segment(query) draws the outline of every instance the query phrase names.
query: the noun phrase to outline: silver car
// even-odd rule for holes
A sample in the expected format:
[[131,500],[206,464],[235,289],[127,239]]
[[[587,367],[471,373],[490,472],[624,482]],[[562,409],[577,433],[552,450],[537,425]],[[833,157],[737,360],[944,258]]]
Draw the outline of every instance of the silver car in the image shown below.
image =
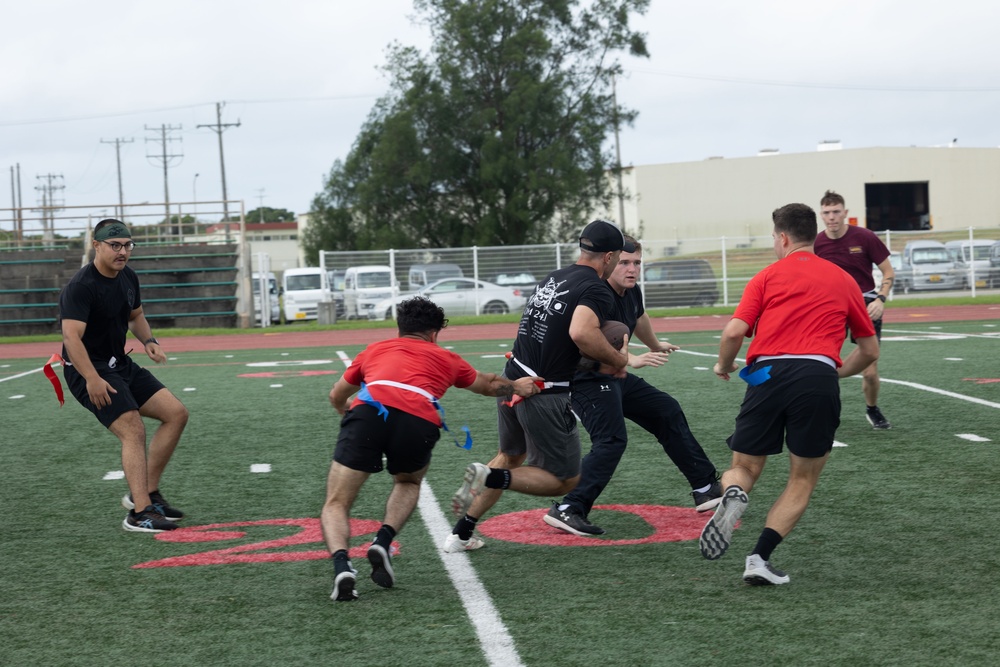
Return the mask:
[[390,319],[394,316],[393,308],[404,300],[417,296],[423,296],[442,307],[447,317],[466,315],[493,314],[502,314],[522,311],[526,302],[526,295],[519,289],[501,286],[472,278],[445,278],[432,283],[418,291],[384,300],[376,304],[372,317],[377,320]]

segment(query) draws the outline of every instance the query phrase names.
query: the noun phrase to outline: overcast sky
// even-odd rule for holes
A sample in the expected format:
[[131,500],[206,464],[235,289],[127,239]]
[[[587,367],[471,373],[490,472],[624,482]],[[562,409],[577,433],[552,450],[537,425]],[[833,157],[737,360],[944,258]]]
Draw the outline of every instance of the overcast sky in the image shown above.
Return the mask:
[[[133,142],[120,145],[125,202],[164,201],[163,169],[150,155],[162,154],[159,127],[172,125],[170,154],[169,185],[172,202],[222,198],[217,134],[198,125],[215,124],[215,102],[224,102],[223,123],[242,123],[223,132],[229,197],[244,200],[248,211],[261,204],[306,213],[335,159],[345,157],[374,102],[388,87],[382,72],[386,46],[394,41],[426,49],[431,41],[427,29],[412,22],[412,1],[240,0],[149,2],[98,0],[6,2],[0,8],[0,169],[0,209],[11,206],[10,166],[20,164],[23,205],[39,203],[38,175],[61,174],[65,205],[114,205],[118,199],[115,152],[114,139]],[[622,163],[637,165],[752,156],[764,148],[789,153],[814,151],[821,140],[840,140],[845,148],[881,146],[944,146],[954,139],[964,147],[1000,147],[1000,3],[963,0],[847,0],[838,3],[789,0],[690,2],[654,0],[648,14],[634,21],[648,36],[650,59],[623,59],[627,74],[618,87],[619,102],[640,112],[634,127],[621,133]]]

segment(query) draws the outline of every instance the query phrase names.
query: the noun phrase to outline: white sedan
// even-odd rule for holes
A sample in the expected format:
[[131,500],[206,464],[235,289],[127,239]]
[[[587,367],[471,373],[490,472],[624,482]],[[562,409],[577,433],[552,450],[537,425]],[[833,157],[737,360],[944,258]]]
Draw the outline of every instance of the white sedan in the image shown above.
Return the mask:
[[373,313],[374,319],[390,319],[394,317],[393,307],[405,300],[417,296],[423,296],[443,308],[447,317],[484,314],[502,314],[521,311],[526,304],[526,295],[519,289],[501,286],[484,281],[467,278],[446,278],[434,282],[415,292],[384,300],[376,304]]

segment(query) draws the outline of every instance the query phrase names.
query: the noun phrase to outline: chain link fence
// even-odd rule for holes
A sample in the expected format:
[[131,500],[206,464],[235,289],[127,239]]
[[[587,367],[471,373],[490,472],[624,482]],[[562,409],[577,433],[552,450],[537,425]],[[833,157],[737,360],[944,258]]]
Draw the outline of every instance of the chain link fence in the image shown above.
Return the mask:
[[[719,305],[728,307],[737,304],[747,283],[755,274],[775,260],[771,236],[742,236],[642,240],[643,268],[640,277],[648,308]],[[461,276],[504,286],[518,287],[530,293],[536,283],[552,271],[574,263],[578,256],[578,245],[570,243],[542,245],[320,252],[320,264],[332,277],[331,286],[335,293],[343,286],[336,280],[350,267],[374,265],[388,267],[395,278],[393,294],[398,296],[416,292],[434,281],[434,276],[448,277]],[[968,228],[949,232],[915,231],[878,232],[879,236],[894,254],[903,252],[907,244],[914,241],[973,242],[977,245],[993,245],[1000,241],[1000,228]],[[980,264],[978,279],[965,283],[975,296],[976,287],[1000,286],[1000,247],[995,248],[994,283],[988,269],[985,276]],[[962,265],[956,263],[952,270],[963,271]],[[435,275],[434,267],[442,271]]]

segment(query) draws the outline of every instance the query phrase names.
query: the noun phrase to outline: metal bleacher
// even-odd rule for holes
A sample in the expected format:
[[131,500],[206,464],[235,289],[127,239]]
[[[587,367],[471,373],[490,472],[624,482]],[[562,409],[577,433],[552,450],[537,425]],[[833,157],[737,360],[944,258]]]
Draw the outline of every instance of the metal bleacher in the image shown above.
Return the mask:
[[[239,254],[237,245],[179,245],[140,246],[133,254],[128,264],[139,275],[144,313],[156,328],[189,327],[236,327],[238,318],[237,299]],[[79,269],[83,260],[81,250],[33,248],[0,252],[0,336],[58,333],[58,300],[61,289]]]

